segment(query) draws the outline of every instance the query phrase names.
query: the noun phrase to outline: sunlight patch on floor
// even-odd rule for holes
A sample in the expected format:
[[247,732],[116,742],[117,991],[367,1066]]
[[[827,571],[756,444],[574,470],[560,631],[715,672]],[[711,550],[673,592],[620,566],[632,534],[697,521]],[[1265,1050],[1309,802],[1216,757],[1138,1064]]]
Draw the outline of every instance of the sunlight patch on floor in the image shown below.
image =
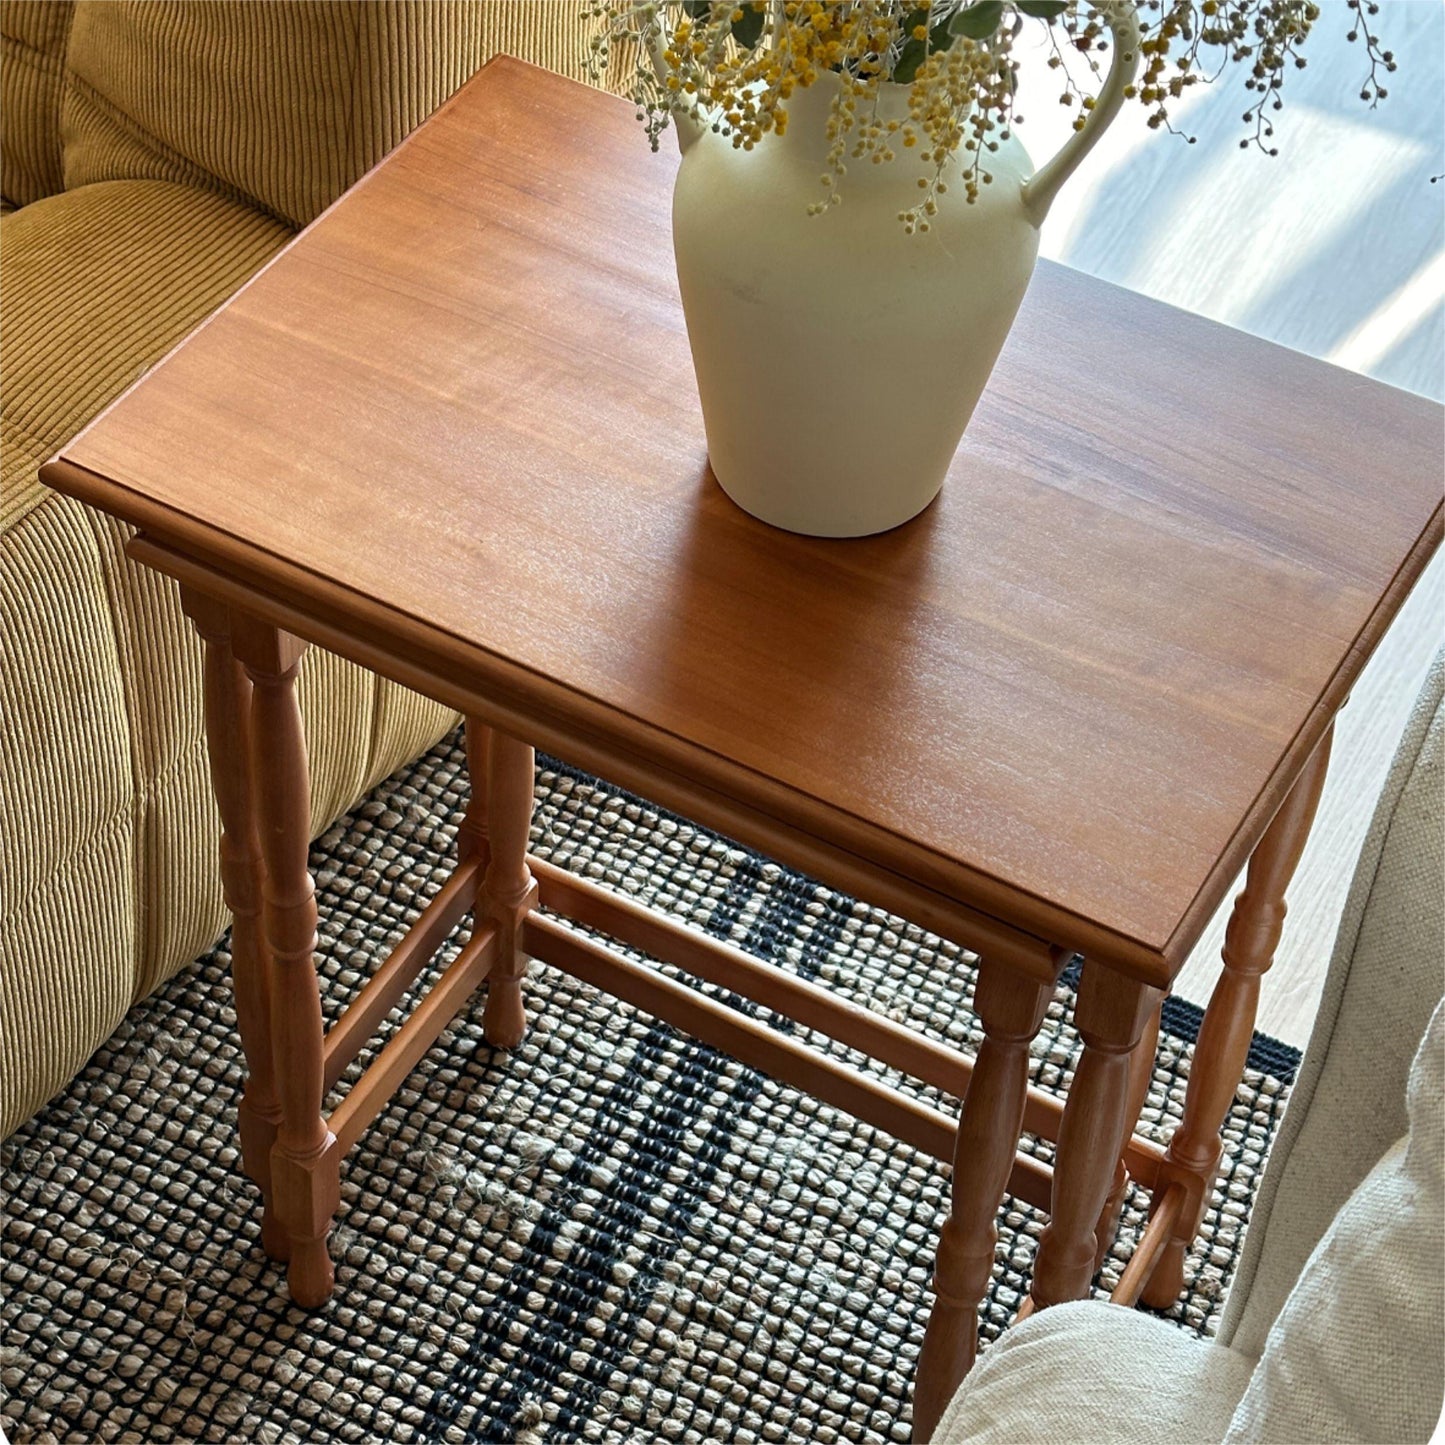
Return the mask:
[[1445,252],[1437,252],[1435,256],[1348,335],[1327,357],[1332,363],[1366,374],[1399,343],[1412,333],[1429,311],[1445,306]]

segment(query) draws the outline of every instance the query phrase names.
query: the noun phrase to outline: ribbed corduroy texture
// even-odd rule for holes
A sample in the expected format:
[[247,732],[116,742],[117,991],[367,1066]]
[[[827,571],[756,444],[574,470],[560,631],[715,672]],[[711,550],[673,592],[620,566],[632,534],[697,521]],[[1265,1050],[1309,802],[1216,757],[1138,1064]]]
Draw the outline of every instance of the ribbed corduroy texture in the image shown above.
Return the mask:
[[458,0],[157,0],[139,5],[81,2],[72,31],[63,117],[66,186],[108,179],[151,177],[207,187],[243,199],[294,225],[305,224],[398,143],[491,55],[501,50],[580,78],[585,39],[581,0],[481,3]]
[[[201,718],[198,647],[171,584],[134,566],[123,556],[124,530],[110,519],[39,487],[34,470],[86,420],[231,292],[289,233],[253,209],[186,186],[144,182],[101,184],[41,200],[8,217],[0,228],[0,263],[4,276],[4,534],[0,541],[0,618],[7,654],[0,694],[5,717],[4,948],[0,1121],[6,1133],[78,1069],[131,1002],[213,941],[224,921],[214,859],[217,820],[209,789]],[[407,697],[378,710],[374,677],[320,653],[309,663],[304,691],[317,758],[314,804],[318,827],[447,723],[445,712]]]
[[103,571],[91,519],[79,507],[62,503],[44,508],[0,539],[0,630],[6,655],[0,683],[5,743],[0,751],[0,826],[3,830],[4,907],[0,911],[0,1121],[6,1134],[65,1082],[118,1022],[131,1000],[137,920],[133,887],[136,841],[130,735]]
[[[138,990],[174,958],[178,933],[192,952],[206,945],[220,916],[219,892],[197,854],[213,836],[193,689],[180,674],[182,632],[170,619],[142,623],[115,523],[41,487],[34,472],[75,430],[225,296],[286,237],[283,228],[246,208],[185,188],[149,183],[103,185],[34,202],[0,222],[4,309],[0,356],[4,388],[0,625],[7,645],[0,700],[4,710],[5,906],[0,924],[5,963],[0,983],[5,1068],[0,1081],[0,1122],[6,1132],[66,1080],[115,1024]],[[168,661],[143,656],[142,638]]]
[[6,451],[0,523],[8,528],[48,495],[34,471],[89,419],[231,293],[290,236],[286,228],[249,208],[191,188],[155,182],[102,184],[52,196],[20,209],[0,224],[0,259],[4,289],[3,335],[0,339],[0,373],[4,379],[3,417],[19,449]]
[[4,124],[0,131],[0,192],[6,202],[18,207],[62,189],[63,179],[59,121],[66,42],[71,20],[72,0],[0,0],[0,111]]
[[[6,533],[0,543],[3,595],[6,797],[3,1016],[5,1071],[0,1086],[0,1121],[6,1134],[78,1069],[129,1004],[211,943],[225,922],[215,867],[216,816],[208,784],[200,699],[199,651],[172,584],[133,565],[123,556],[124,529],[106,517],[38,488],[33,469],[87,418],[232,291],[287,236],[284,228],[248,207],[187,187],[145,181],[95,185],[27,206],[0,226],[0,260],[5,276]],[[319,651],[305,666],[303,692],[315,759],[312,812],[321,827],[367,786],[446,728],[448,713]]]
[[[224,923],[214,861],[217,822],[206,776],[197,646],[172,586],[126,561],[121,527],[38,486],[36,467],[227,296],[290,235],[405,136],[495,51],[505,51],[576,74],[585,42],[581,0],[499,0],[495,3],[314,3],[310,0],[123,4],[84,0],[72,7],[20,3],[4,8],[6,197],[24,204],[0,225],[4,291],[3,490],[0,495],[5,731],[3,1073],[0,1077],[0,1133],[6,1134],[77,1071],[131,1003],[211,943]],[[303,668],[301,691],[312,755],[313,819],[318,831],[376,780],[441,734],[452,719],[444,709],[318,651]],[[53,56],[54,86],[39,63],[29,52]]]

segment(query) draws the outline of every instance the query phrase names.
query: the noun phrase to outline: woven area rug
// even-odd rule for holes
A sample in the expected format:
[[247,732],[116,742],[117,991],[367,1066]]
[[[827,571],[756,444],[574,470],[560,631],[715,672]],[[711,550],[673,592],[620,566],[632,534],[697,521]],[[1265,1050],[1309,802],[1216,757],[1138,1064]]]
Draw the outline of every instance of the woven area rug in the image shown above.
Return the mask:
[[[257,1196],[240,1172],[233,1121],[242,1075],[223,944],[134,1010],[77,1081],[5,1145],[3,1420],[12,1445],[44,1441],[904,1441],[910,1437],[910,1381],[927,1317],[933,1245],[946,1200],[947,1170],[925,1157],[548,968],[534,965],[528,991],[533,1030],[514,1055],[492,1051],[482,1039],[480,1001],[444,1035],[344,1165],[334,1301],[311,1316],[287,1304],[281,1271],[260,1254]],[[975,1046],[970,955],[553,762],[539,766],[535,851],[963,1047]],[[321,904],[325,1008],[333,1018],[441,882],[467,789],[459,734],[383,786],[317,843],[313,858]],[[1233,1266],[1257,1177],[1298,1061],[1296,1052],[1259,1037],[1229,1123],[1229,1158],[1177,1319],[1208,1333]],[[1159,1136],[1179,1116],[1199,1012],[1170,1002],[1143,1130]],[[1017,1305],[1043,1218],[1009,1200],[984,1329],[994,1337]],[[1049,1089],[1067,1084],[1078,1044],[1066,1020],[1074,979],[1067,975],[1035,1048],[1035,1079]],[[1134,1203],[1100,1287],[1108,1289],[1143,1218]]]

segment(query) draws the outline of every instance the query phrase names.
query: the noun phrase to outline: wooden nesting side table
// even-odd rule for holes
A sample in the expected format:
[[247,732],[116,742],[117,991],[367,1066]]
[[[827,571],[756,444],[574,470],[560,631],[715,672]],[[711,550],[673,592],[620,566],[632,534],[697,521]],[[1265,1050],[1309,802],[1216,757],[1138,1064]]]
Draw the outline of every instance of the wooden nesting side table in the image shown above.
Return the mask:
[[[955,1165],[914,1409],[922,1439],[970,1362],[1005,1189],[1049,1210],[1029,1308],[1083,1296],[1116,1222],[1126,1173],[1153,1192],[1153,1214],[1118,1296],[1170,1301],[1207,1199],[1292,872],[1318,799],[1335,711],[1441,536],[1441,408],[1045,264],[937,504],[894,534],[846,543],[791,537],[747,518],[711,482],[670,260],[668,160],[650,154],[625,103],[510,60],[495,61],[42,471],[46,481],[135,525],[134,557],[177,579],[206,648],[207,716],[234,933],[236,1006],[250,1071],[239,1119],[246,1168],[266,1199],[263,1239],[301,1305],[321,1305],[334,1287],[327,1249],[342,1156],[477,986],[487,981],[486,1034],[503,1046],[521,1037],[526,956],[569,970]],[[987,1038],[975,1062],[526,855],[534,743],[981,953],[975,1007]],[[327,646],[464,712],[474,781],[455,874],[340,1022],[324,1035],[313,961],[316,913],[307,864],[307,764],[294,684],[307,643]],[[1231,881],[1249,864],[1201,1037],[1183,1123],[1166,1152],[1130,1136],[1149,1077],[1161,998]],[[958,1122],[624,959],[573,921],[671,960],[965,1099]],[[1076,949],[1086,956],[1076,1010],[1085,1047],[1065,1107],[1027,1086],[1027,1053],[1061,969]],[[322,1098],[451,928],[470,911],[472,940],[333,1114]],[[1015,1153],[1022,1128],[1058,1141],[1054,1171]]]

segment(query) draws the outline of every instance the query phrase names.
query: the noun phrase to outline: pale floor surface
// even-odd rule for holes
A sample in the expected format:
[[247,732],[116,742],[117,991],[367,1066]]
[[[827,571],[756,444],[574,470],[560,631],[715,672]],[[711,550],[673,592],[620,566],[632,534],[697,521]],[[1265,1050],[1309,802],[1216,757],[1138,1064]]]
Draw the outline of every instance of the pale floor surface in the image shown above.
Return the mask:
[[[1273,158],[1239,148],[1247,99],[1240,79],[1199,87],[1184,98],[1174,118],[1198,143],[1148,131],[1137,106],[1127,108],[1062,194],[1044,229],[1042,254],[1161,299],[1425,395],[1445,396],[1445,184],[1429,180],[1445,170],[1445,7],[1436,0],[1383,0],[1376,31],[1401,60],[1385,101],[1373,112],[1357,99],[1365,68],[1362,48],[1344,42],[1349,16],[1341,0],[1323,0],[1324,13],[1305,50],[1309,66],[1288,78]],[[1393,752],[1431,657],[1445,636],[1445,562],[1437,556],[1364,673],[1337,725],[1331,772],[1310,842],[1289,895],[1290,915],[1274,969],[1265,980],[1258,1027],[1298,1046],[1306,1042],[1354,864]],[[1036,44],[1029,53],[1019,93],[1020,134],[1039,163],[1068,135],[1069,115],[1057,101],[1062,88]],[[1228,905],[1211,925],[1177,982],[1177,993],[1202,1005],[1213,987]]]

